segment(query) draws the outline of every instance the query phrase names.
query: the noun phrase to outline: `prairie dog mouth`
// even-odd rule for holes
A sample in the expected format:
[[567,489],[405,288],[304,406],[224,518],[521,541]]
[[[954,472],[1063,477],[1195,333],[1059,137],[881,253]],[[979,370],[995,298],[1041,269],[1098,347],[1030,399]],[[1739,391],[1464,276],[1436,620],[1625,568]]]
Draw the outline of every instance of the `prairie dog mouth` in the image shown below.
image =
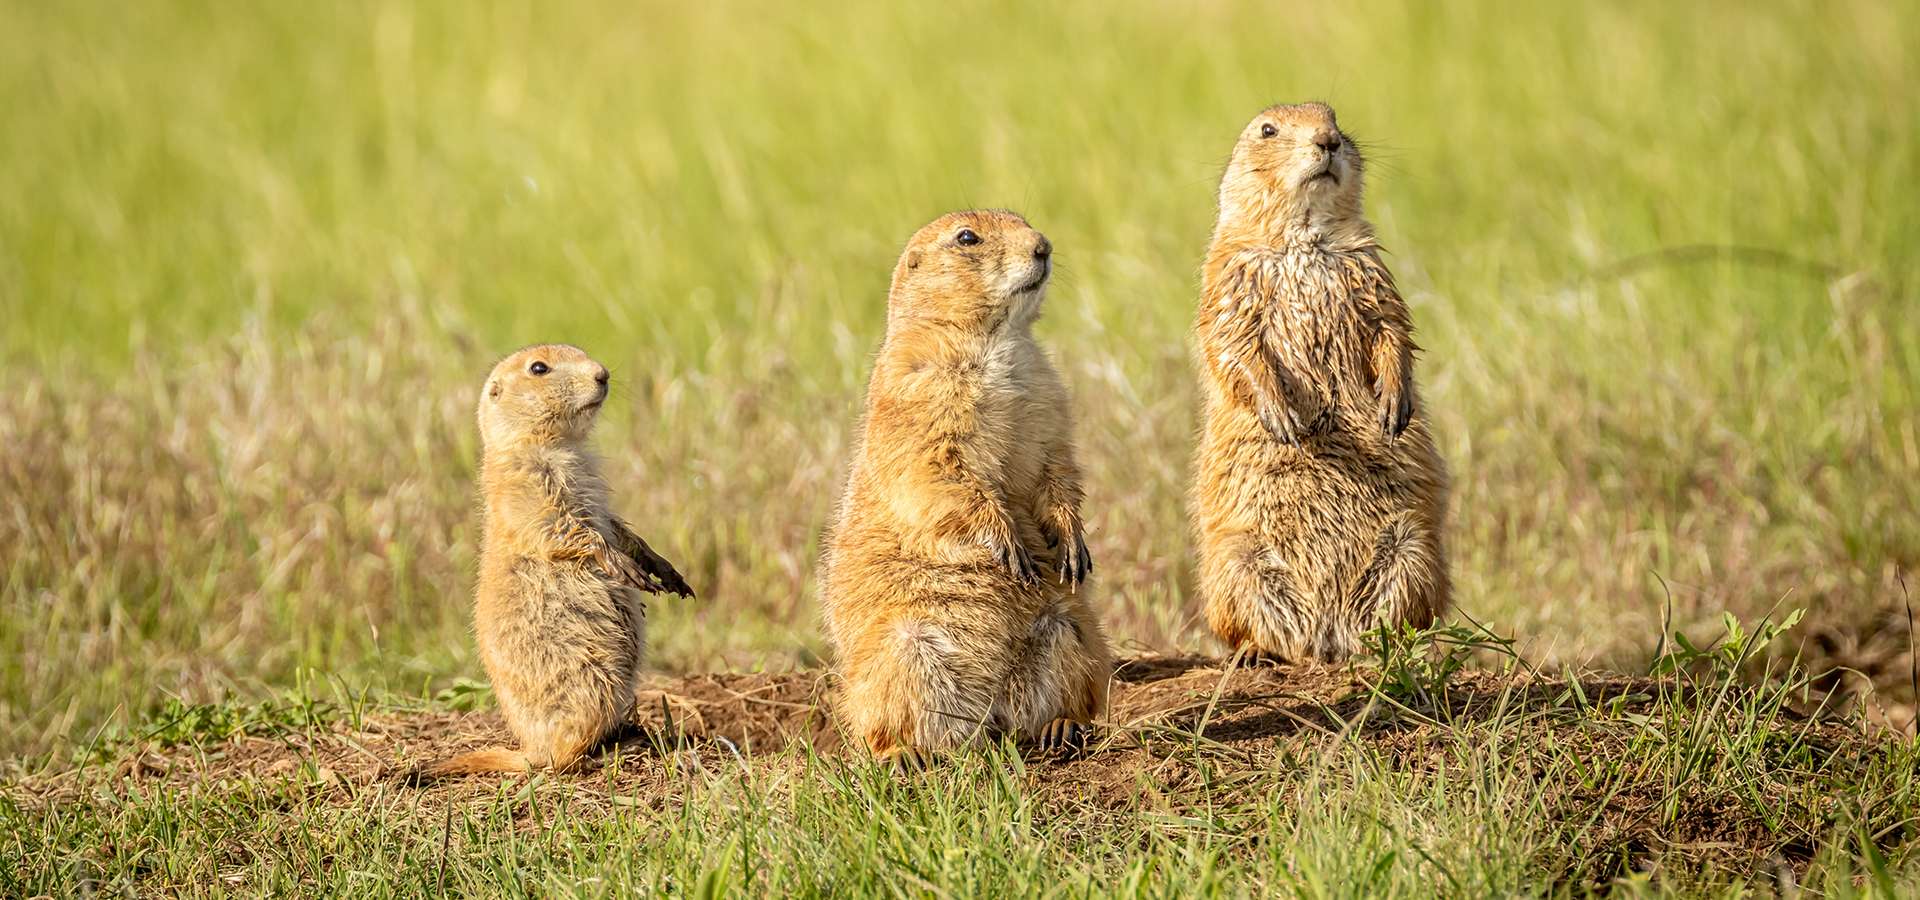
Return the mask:
[[578,408],[580,412],[594,412],[600,408],[609,395],[609,390],[607,386],[602,384],[595,395],[584,403]]
[[1309,185],[1323,180],[1337,184],[1341,181],[1340,172],[1340,158],[1336,152],[1328,152],[1320,155],[1318,159],[1313,162],[1302,182]]
[[1043,287],[1050,278],[1051,268],[1051,259],[1041,262],[1039,270],[1030,281],[1016,288],[1014,293],[1024,293],[1036,291]]

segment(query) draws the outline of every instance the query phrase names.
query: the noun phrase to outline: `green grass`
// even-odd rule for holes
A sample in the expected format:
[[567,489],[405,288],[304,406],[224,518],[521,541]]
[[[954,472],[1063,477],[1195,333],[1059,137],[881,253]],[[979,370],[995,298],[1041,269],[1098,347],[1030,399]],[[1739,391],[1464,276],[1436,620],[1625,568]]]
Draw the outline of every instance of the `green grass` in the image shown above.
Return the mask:
[[[1456,482],[1449,534],[1460,607],[1544,663],[1644,669],[1665,630],[1715,634],[1721,614],[1806,608],[1807,621],[1774,649],[1838,673],[1816,682],[1897,727],[1912,721],[1914,672],[1903,583],[1920,564],[1920,256],[1918,16],[1898,2],[1517,4],[850,4],[772,9],[759,4],[113,4],[0,2],[0,754],[55,753],[179,703],[250,702],[316,669],[354,690],[432,692],[479,672],[465,621],[472,566],[473,394],[493,357],[535,340],[578,341],[614,368],[617,394],[599,434],[621,510],[701,588],[702,602],[656,604],[654,666],[670,670],[809,666],[823,659],[811,577],[900,241],[940,211],[979,204],[1020,209],[1059,247],[1060,271],[1041,330],[1075,390],[1101,607],[1122,644],[1161,649],[1211,647],[1195,614],[1182,499],[1196,410],[1186,338],[1220,165],[1244,120],[1273,100],[1328,99],[1372,157],[1368,206],[1417,318],[1423,387]],[[1203,876],[1209,848],[1167,839],[1135,870],[1094,850],[1024,849],[1009,858],[1104,879]],[[569,866],[530,847],[501,852],[501,865]],[[718,864],[723,847],[703,845],[680,866]]]

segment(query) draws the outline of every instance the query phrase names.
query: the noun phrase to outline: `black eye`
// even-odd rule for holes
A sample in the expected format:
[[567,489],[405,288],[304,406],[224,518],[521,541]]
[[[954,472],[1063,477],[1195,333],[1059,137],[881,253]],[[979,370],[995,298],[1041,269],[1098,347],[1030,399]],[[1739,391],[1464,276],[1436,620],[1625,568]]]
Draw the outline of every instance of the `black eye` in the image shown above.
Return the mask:
[[546,374],[550,371],[550,367],[543,361],[534,361],[529,367],[528,371],[535,376],[542,376]]
[[1270,123],[1264,123],[1261,129],[1261,136],[1264,138],[1270,138],[1275,137],[1278,133],[1277,127]]
[[975,232],[970,229],[964,229],[957,233],[955,239],[958,244],[965,246],[971,246],[980,243],[980,238]]

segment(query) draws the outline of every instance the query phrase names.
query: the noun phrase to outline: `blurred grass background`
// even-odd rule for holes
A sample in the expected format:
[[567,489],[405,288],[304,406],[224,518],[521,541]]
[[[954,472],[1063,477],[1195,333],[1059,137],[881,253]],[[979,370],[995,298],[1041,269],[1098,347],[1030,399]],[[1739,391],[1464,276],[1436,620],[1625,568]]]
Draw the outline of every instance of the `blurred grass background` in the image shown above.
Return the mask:
[[599,435],[622,511],[702,589],[701,601],[654,603],[657,668],[788,667],[821,661],[811,573],[901,240],[940,211],[979,204],[1020,209],[1061,248],[1042,333],[1076,390],[1100,593],[1112,633],[1128,648],[1211,648],[1194,613],[1183,499],[1196,412],[1186,338],[1220,165],[1246,118],[1273,101],[1328,99],[1371,153],[1369,209],[1417,315],[1425,390],[1457,482],[1451,532],[1459,607],[1551,662],[1642,667],[1670,614],[1676,629],[1716,628],[1720,612],[1808,607],[1801,648],[1819,664],[1852,667],[1827,685],[1910,705],[1910,645],[1901,575],[1920,563],[1920,327],[1915,324],[1920,168],[1920,18],[1907,3],[1330,4],[876,3],[771,8],[749,3],[73,3],[0,2],[0,730],[0,750],[40,750],[178,694],[198,700],[253,693],[313,668],[352,683],[408,688],[481,675],[465,625],[474,558],[472,402],[492,358],[535,340],[580,342],[615,369],[617,393]]

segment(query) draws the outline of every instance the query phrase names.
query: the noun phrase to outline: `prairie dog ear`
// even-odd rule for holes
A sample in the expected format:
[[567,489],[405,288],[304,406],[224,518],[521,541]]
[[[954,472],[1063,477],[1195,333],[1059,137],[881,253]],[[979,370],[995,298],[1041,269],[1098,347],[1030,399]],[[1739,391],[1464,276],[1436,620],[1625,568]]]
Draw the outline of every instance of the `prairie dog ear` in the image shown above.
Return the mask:
[[488,397],[492,399],[496,399],[501,395],[504,386],[498,379],[488,382],[487,393]]
[[907,269],[915,269],[920,263],[922,259],[922,252],[918,250],[913,250],[906,255],[905,265]]

